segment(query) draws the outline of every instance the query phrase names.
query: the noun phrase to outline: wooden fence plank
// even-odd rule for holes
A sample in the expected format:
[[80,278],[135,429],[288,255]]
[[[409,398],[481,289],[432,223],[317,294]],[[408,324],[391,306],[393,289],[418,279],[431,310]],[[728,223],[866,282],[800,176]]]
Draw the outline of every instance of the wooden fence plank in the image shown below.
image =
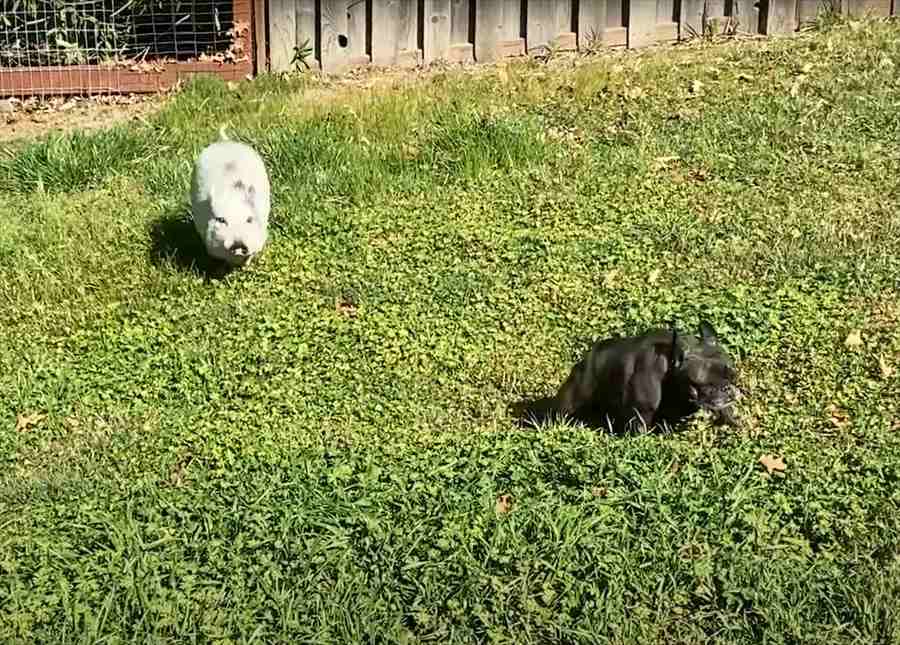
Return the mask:
[[518,0],[482,0],[475,3],[476,18],[475,37],[475,57],[478,62],[487,62],[503,56],[524,54],[524,40],[520,35],[521,5]]
[[582,50],[599,47],[602,43],[603,35],[607,27],[607,0],[580,0],[579,4],[578,27],[578,47]]
[[474,59],[474,46],[470,39],[470,16],[472,0],[451,0],[451,44],[448,57],[451,61],[466,62]]
[[766,15],[764,22],[765,32],[768,35],[791,33],[795,31],[797,26],[796,15],[796,0],[768,0]]
[[324,72],[338,74],[346,70],[349,65],[349,48],[347,0],[320,0],[321,22],[321,65]]
[[577,38],[576,33],[573,29],[573,4],[572,0],[557,0],[555,16],[556,18],[556,28],[555,43],[558,48],[565,50],[570,50],[577,49]]
[[726,17],[725,6],[725,0],[706,0],[706,10],[705,10],[708,29],[712,34],[721,34],[724,30],[726,25],[731,19]]
[[418,2],[414,0],[374,0],[372,10],[372,31],[373,35],[372,58],[374,63],[380,65],[397,65],[408,66],[418,64],[420,56],[418,45]]
[[607,16],[607,27],[612,28],[625,28],[625,15],[623,12],[623,2],[620,0],[607,0],[606,8]]
[[366,0],[349,0],[347,8],[349,64],[355,66],[368,64],[371,60],[367,50],[367,25]]
[[799,25],[807,24],[815,21],[820,7],[821,0],[797,0],[797,21]]
[[295,34],[295,42],[297,46],[301,46],[305,43],[315,52],[306,59],[306,63],[311,67],[320,65],[319,57],[320,53],[320,48],[319,44],[316,40],[316,27],[315,0],[294,0],[295,4],[296,29]]
[[680,33],[680,37],[684,39],[704,34],[705,21],[705,0],[681,0]]
[[549,47],[556,35],[555,0],[527,0],[527,22],[526,37],[527,49],[529,53],[539,53]]
[[892,4],[891,0],[843,0],[847,7],[847,14],[857,17],[869,16],[876,17],[886,17],[891,15],[891,10]]
[[675,0],[657,0],[657,23],[669,23],[678,21],[679,17],[675,16]]
[[296,44],[296,31],[295,0],[270,0],[269,6],[270,58],[270,66],[272,71],[280,72],[290,70]]
[[576,36],[572,29],[572,0],[527,0],[527,18],[526,39],[528,51],[538,53],[546,48],[555,47],[562,49],[575,49],[577,45]]
[[675,0],[657,0],[656,16],[656,34],[655,39],[659,42],[673,41],[679,39],[679,17],[675,17]]
[[452,37],[451,22],[451,0],[424,0],[424,31],[423,58],[425,62],[441,59],[447,60]]
[[732,7],[732,17],[737,24],[739,30],[746,33],[756,34],[760,32],[760,11],[758,6],[756,0],[735,0]]
[[628,48],[642,47],[653,43],[656,39],[656,24],[657,10],[656,3],[648,0],[637,0],[630,3],[628,14],[628,44]]

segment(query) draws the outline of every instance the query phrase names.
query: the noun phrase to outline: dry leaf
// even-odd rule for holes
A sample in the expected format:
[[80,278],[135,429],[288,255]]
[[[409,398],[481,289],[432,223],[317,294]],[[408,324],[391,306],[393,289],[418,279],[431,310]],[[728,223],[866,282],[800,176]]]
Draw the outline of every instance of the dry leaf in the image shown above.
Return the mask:
[[591,492],[594,497],[607,498],[607,489],[603,487],[593,487]]
[[512,501],[510,495],[504,494],[499,497],[496,502],[495,508],[496,512],[500,514],[504,514],[508,513],[511,509],[512,505]]
[[693,80],[690,86],[690,90],[692,94],[698,94],[702,89],[704,84],[699,80]]
[[655,170],[659,170],[667,168],[670,164],[679,160],[679,156],[662,156],[654,159],[653,165]]
[[849,415],[834,404],[830,404],[825,410],[829,416],[829,420],[836,428],[840,429],[846,427],[849,423]]
[[618,275],[618,271],[614,269],[604,274],[603,281],[603,287],[609,289],[615,286],[616,279]]
[[357,314],[357,308],[353,302],[349,298],[343,297],[335,297],[335,308],[337,312],[349,318],[355,318]]
[[46,414],[36,413],[31,415],[21,414],[17,415],[16,431],[23,431],[27,430],[31,427],[36,425],[46,418]]
[[881,374],[884,379],[889,379],[894,373],[894,367],[890,366],[884,358],[880,356],[878,360],[879,367]]
[[764,466],[768,474],[772,474],[775,472],[782,473],[786,470],[786,466],[782,458],[768,454],[764,454],[759,458],[759,462]]
[[848,335],[845,340],[845,345],[849,348],[853,348],[862,346],[863,344],[862,338],[860,330],[855,330]]

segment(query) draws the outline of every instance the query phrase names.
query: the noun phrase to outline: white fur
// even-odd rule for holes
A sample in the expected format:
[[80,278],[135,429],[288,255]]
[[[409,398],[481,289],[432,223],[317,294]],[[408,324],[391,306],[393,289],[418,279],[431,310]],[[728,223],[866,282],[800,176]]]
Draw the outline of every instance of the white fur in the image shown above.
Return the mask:
[[192,212],[195,228],[203,240],[209,255],[233,266],[245,265],[262,250],[267,241],[268,220],[270,211],[270,185],[263,160],[250,146],[228,139],[223,126],[219,132],[219,139],[202,150],[194,165],[191,186]]

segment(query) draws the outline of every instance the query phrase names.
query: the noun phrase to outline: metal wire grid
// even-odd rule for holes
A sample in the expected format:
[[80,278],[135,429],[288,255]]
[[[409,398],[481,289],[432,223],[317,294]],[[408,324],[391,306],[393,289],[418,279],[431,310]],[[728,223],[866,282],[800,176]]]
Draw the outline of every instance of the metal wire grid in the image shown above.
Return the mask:
[[[0,95],[35,95],[80,92],[95,94],[116,91],[122,71],[150,71],[165,63],[203,61],[228,62],[234,60],[234,2],[228,0],[0,0]],[[9,74],[10,70],[16,72],[15,81]]]

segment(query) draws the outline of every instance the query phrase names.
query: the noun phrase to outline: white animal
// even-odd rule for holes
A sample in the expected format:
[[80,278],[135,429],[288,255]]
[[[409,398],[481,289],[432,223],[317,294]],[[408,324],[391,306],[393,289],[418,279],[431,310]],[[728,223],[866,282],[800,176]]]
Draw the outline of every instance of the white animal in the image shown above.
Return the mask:
[[211,257],[224,261],[231,266],[246,266],[262,249],[267,242],[270,207],[270,185],[264,162],[251,146],[228,139],[223,126],[219,131],[219,139],[202,150],[194,165],[191,184],[192,215],[195,227]]

